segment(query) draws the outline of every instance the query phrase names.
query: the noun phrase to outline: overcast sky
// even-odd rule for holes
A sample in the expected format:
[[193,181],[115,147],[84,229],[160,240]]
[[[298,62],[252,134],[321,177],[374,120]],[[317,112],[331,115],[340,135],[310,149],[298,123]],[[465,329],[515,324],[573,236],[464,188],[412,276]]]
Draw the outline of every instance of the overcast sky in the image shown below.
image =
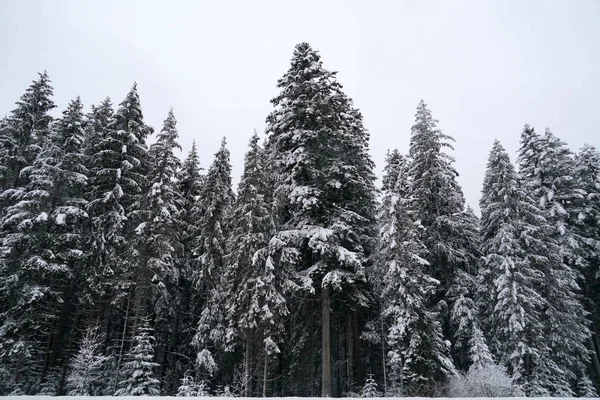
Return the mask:
[[255,1],[134,1],[0,0],[0,115],[8,114],[37,72],[47,70],[54,85],[58,116],[69,100],[80,94],[87,109],[109,95],[117,105],[137,80],[146,122],[158,130],[172,105],[177,119],[183,150],[186,155],[193,139],[197,140],[202,165],[208,168],[224,134],[229,139],[235,183],[242,171],[244,152],[254,128],[263,133],[265,118],[271,110],[270,99],[276,95],[276,81],[287,71],[294,45],[305,40],[321,53],[325,68],[339,71],[339,80],[361,110],[371,135],[371,151],[380,175],[386,149],[395,148],[407,153],[410,129],[418,101],[424,98],[443,131],[456,139],[454,155],[468,203],[477,208],[486,160],[494,138],[500,139],[515,160],[520,131],[526,121],[542,132],[546,126],[577,150],[586,142],[600,148],[600,0],[398,1]]

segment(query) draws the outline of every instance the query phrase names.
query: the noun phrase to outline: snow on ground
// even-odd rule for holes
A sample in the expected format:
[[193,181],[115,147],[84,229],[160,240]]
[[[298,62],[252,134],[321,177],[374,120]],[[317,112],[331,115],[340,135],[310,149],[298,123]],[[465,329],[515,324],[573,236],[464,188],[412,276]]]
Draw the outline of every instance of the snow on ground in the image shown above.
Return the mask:
[[[63,399],[67,400],[91,400],[91,397],[81,396],[59,396],[55,397],[51,396],[0,396],[0,400],[23,400],[29,398],[33,400],[59,400]],[[95,400],[139,400],[147,397],[148,399],[157,400],[167,400],[182,399],[182,397],[156,396],[122,396],[118,397],[110,396],[100,396],[92,398]],[[269,397],[268,400],[286,400],[309,399],[319,400],[323,398],[317,397],[312,398],[306,397]],[[434,400],[458,400],[460,399],[471,400],[488,399],[486,398],[478,397],[464,398],[445,398],[439,397]],[[231,400],[231,397],[224,397],[220,398],[216,397],[196,397],[196,399],[204,399],[208,400],[225,399]],[[408,400],[424,400],[428,398],[420,397],[404,397],[397,399]],[[555,397],[540,397],[535,400],[560,400],[561,398]],[[522,400],[522,398],[512,397],[500,398],[502,397],[495,397],[494,400],[502,400],[517,399]],[[391,400],[395,398],[388,397],[386,398],[369,398],[369,400]],[[582,400],[586,398],[578,398],[578,400]],[[237,398],[241,400],[245,398]],[[570,398],[562,398],[564,399],[572,399]]]

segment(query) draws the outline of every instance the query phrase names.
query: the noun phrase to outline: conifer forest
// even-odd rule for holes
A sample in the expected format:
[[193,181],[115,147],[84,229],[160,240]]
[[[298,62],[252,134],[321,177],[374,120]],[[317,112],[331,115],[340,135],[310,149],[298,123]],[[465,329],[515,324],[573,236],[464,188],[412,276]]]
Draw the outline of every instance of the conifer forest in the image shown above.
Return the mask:
[[480,216],[466,204],[452,156],[454,139],[438,129],[434,111],[423,100],[416,105],[413,126],[401,127],[395,140],[411,142],[407,155],[391,148],[386,156],[383,177],[377,177],[362,116],[332,72],[324,67],[319,53],[306,43],[296,45],[287,71],[279,79],[264,133],[250,135],[241,178],[234,189],[226,137],[203,167],[195,143],[184,160],[180,161],[176,110],[165,110],[164,125],[155,129],[146,124],[135,82],[123,100],[106,98],[85,111],[81,98],[75,98],[56,115],[50,76],[41,72],[0,121],[0,395],[280,396],[344,397],[349,396],[532,396],[597,397],[600,382],[600,151],[589,145],[577,150],[551,132],[527,125],[514,127],[521,144],[517,154],[509,154],[498,140],[493,143],[481,187]]

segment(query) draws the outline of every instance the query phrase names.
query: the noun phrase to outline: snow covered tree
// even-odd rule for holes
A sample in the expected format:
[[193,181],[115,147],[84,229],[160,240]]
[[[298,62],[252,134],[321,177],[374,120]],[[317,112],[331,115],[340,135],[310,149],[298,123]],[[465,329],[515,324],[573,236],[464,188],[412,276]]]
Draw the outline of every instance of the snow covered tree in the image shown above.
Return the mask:
[[[250,396],[250,374],[253,369],[252,360],[256,358],[255,353],[266,361],[272,354],[281,352],[276,343],[282,340],[284,318],[289,314],[284,294],[290,291],[292,285],[285,271],[275,269],[273,262],[268,253],[268,246],[274,231],[274,226],[266,199],[269,189],[264,150],[258,142],[259,138],[256,131],[250,140],[249,149],[245,157],[244,172],[238,187],[237,197],[230,216],[230,235],[227,247],[228,253],[226,258],[228,291],[226,304],[228,327],[227,341],[231,346],[241,341],[245,352],[244,361],[245,383],[245,396]],[[261,349],[254,349],[256,342]],[[264,383],[268,377],[263,376]]]
[[365,398],[376,397],[380,397],[380,393],[379,393],[377,384],[373,377],[373,374],[369,374],[369,375],[361,391],[361,397]]
[[[276,179],[274,187],[275,217],[278,232],[272,242],[272,254],[277,253],[275,269],[286,263],[293,263],[302,279],[302,286],[311,293],[318,293],[321,300],[321,361],[321,391],[323,396],[331,396],[331,290],[346,299],[341,317],[351,316],[351,311],[367,304],[364,291],[365,273],[365,261],[370,253],[374,227],[375,193],[372,161],[368,153],[368,133],[362,125],[362,117],[335,79],[336,73],[324,70],[319,54],[306,43],[296,45],[289,69],[278,82],[281,93],[272,100],[275,109],[267,118],[268,148]],[[355,362],[348,359],[350,372]]]
[[127,354],[123,370],[123,375],[124,379],[119,383],[119,389],[115,392],[115,396],[156,396],[160,394],[159,385],[160,381],[153,376],[153,369],[159,367],[158,363],[153,362],[154,356],[154,350],[153,346],[154,338],[151,333],[147,320],[142,327],[140,326],[134,339],[134,344]]
[[114,112],[112,105],[111,99],[108,97],[97,106],[92,105],[85,124],[85,131],[84,152],[88,161],[88,167],[90,171],[90,176],[93,176],[96,171],[92,162],[94,154],[98,151],[98,145],[108,136],[110,131],[109,128]]
[[87,209],[91,219],[90,252],[89,266],[94,269],[90,276],[89,285],[99,299],[99,318],[112,320],[112,324],[119,326],[118,330],[114,329],[107,332],[106,341],[121,343],[111,350],[115,353],[116,364],[114,373],[118,376],[128,337],[135,327],[141,316],[134,309],[133,292],[140,266],[141,256],[131,241],[134,237],[136,227],[140,225],[139,214],[143,197],[149,188],[150,160],[146,143],[147,136],[153,132],[144,122],[137,87],[135,83],[110,120],[103,138],[99,140],[91,160],[91,170],[96,172],[90,179],[91,189],[88,193],[90,201]]
[[179,210],[179,220],[181,224],[182,237],[181,242],[183,246],[182,253],[182,258],[180,261],[183,275],[191,280],[193,273],[192,261],[191,257],[196,230],[194,216],[201,215],[199,200],[202,191],[203,183],[203,175],[199,172],[203,169],[200,166],[195,140],[193,142],[190,151],[187,157],[184,161],[178,175],[178,189],[181,195]]
[[195,300],[200,306],[200,319],[193,343],[196,348],[200,350],[197,359],[197,365],[211,376],[217,368],[212,351],[218,346],[223,346],[225,338],[225,323],[224,308],[226,284],[224,280],[225,274],[225,263],[226,241],[228,236],[227,227],[227,219],[234,197],[231,185],[231,176],[230,153],[226,146],[226,141],[223,137],[219,151],[215,154],[215,158],[207,174],[200,198],[202,208],[196,217],[198,229],[194,243],[193,253],[196,258],[195,285]]
[[600,348],[597,344],[600,331],[600,296],[598,280],[600,268],[600,152],[590,145],[584,145],[577,154],[575,160],[575,175],[577,182],[577,186],[583,193],[583,197],[576,201],[574,208],[576,212],[576,219],[574,223],[574,229],[580,239],[579,253],[583,261],[580,268],[583,276],[582,288],[585,296],[585,307],[590,313],[590,318],[592,322],[592,335],[589,348],[596,350],[592,354],[592,358],[596,376],[600,376],[600,362],[599,358]]
[[433,119],[427,106],[422,100],[417,107],[415,122],[412,128],[409,154],[412,160],[410,169],[411,191],[409,195],[411,201],[409,205],[413,221],[418,221],[424,229],[421,232],[421,239],[428,250],[427,259],[429,263],[428,270],[432,278],[440,282],[427,304],[436,308],[445,337],[454,339],[453,356],[456,364],[460,369],[467,370],[472,361],[472,347],[469,343],[481,343],[484,339],[480,334],[477,309],[473,299],[475,289],[474,281],[477,271],[478,248],[477,239],[478,222],[473,213],[465,209],[464,198],[457,180],[458,174],[453,165],[454,159],[443,150],[453,148],[451,144],[454,139],[437,128],[437,120]]
[[169,321],[168,316],[175,312],[169,305],[172,299],[179,272],[175,265],[178,247],[180,247],[178,227],[178,205],[181,196],[174,179],[180,166],[180,162],[174,151],[181,148],[178,142],[178,135],[175,117],[171,109],[155,142],[150,148],[150,155],[154,164],[149,175],[150,187],[142,199],[139,210],[133,210],[137,218],[141,223],[135,228],[136,234],[134,242],[141,257],[139,261],[139,270],[136,274],[136,312],[146,316],[150,303],[153,305],[157,320]]
[[387,338],[388,348],[388,364],[390,368],[389,380],[392,391],[402,395],[432,395],[433,383],[443,381],[454,373],[454,366],[450,357],[448,344],[444,341],[441,325],[435,312],[431,311],[428,303],[430,296],[434,293],[439,282],[428,274],[429,263],[426,259],[427,251],[420,238],[422,227],[418,222],[413,222],[410,212],[410,200],[406,195],[410,188],[406,171],[402,167],[396,183],[395,222],[394,246],[391,251],[392,257],[386,265],[385,284],[383,291],[383,317],[388,320]]
[[481,231],[483,260],[480,272],[482,287],[481,304],[487,319],[485,325],[489,331],[490,346],[496,357],[526,394],[535,395],[549,394],[553,374],[559,372],[547,358],[549,350],[544,336],[543,317],[544,298],[538,291],[544,275],[535,267],[541,256],[531,251],[534,245],[542,245],[539,235],[539,225],[544,221],[539,211],[520,183],[516,172],[506,152],[500,143],[496,140],[489,157],[480,203],[481,213]]
[[479,311],[475,299],[477,288],[477,273],[480,255],[479,230],[479,221],[471,208],[467,207],[466,211],[454,216],[458,232],[453,238],[456,243],[456,248],[461,249],[463,262],[455,266],[454,275],[450,287],[446,295],[447,301],[451,304],[450,315],[450,331],[452,335],[452,353],[455,364],[459,369],[466,371],[473,366],[480,367],[494,363],[481,327]]
[[[24,168],[23,172],[29,176],[27,187],[13,190],[13,196],[20,201],[5,209],[1,224],[4,234],[2,250],[0,282],[2,303],[0,357],[8,364],[15,368],[15,380],[19,381],[23,373],[25,379],[40,377],[49,369],[61,350],[61,331],[66,325],[57,323],[73,289],[73,279],[83,272],[78,269],[85,254],[83,249],[82,222],[87,216],[84,210],[83,192],[86,182],[86,171],[83,160],[83,114],[81,101],[77,99],[71,103],[45,139],[45,144],[32,165]],[[55,345],[50,347],[46,343],[55,341]],[[34,368],[28,372],[20,368]]]
[[590,360],[589,351],[586,346],[591,333],[588,327],[587,313],[580,301],[580,275],[573,262],[576,246],[575,237],[569,223],[568,209],[576,198],[581,196],[574,186],[572,173],[574,168],[570,153],[563,143],[554,137],[548,130],[544,136],[538,135],[531,127],[525,126],[521,136],[521,146],[519,150],[519,177],[528,193],[535,201],[541,212],[536,228],[538,241],[529,241],[528,253],[536,257],[533,264],[543,276],[540,293],[544,299],[544,333],[551,350],[551,358],[562,373],[565,384],[557,383],[550,387],[550,393],[557,395],[571,395],[580,377],[587,375]]
[[[383,286],[383,278],[386,272],[387,265],[393,259],[396,245],[396,205],[399,200],[407,198],[409,189],[408,182],[408,176],[399,177],[399,174],[408,175],[408,162],[407,158],[394,149],[391,153],[389,151],[386,157],[382,182],[382,197],[377,212],[378,237],[373,257],[373,271],[370,275],[370,280],[375,287],[377,292],[380,293]],[[396,184],[399,179],[404,181],[399,185]],[[398,194],[397,190],[402,191]]]
[[69,366],[69,373],[66,380],[66,386],[69,396],[87,396],[98,395],[98,387],[105,376],[104,375],[104,367],[109,358],[105,356],[98,354],[98,349],[100,342],[95,329],[88,329],[81,342],[78,352],[72,359]]
[[[49,112],[56,107],[52,99],[53,91],[47,72],[39,73],[39,79],[33,82],[17,103],[17,107],[8,117],[0,132],[0,165],[2,166],[0,180],[0,189],[6,190],[12,188],[24,187],[27,183],[27,176],[20,173],[23,168],[31,165],[41,150],[43,144],[50,133],[50,126],[53,119]],[[6,200],[7,192],[1,196]]]
[[[153,328],[159,344],[158,350],[160,354],[173,352],[171,340],[178,327],[172,326],[179,305],[178,288],[180,270],[176,260],[181,253],[181,240],[179,216],[179,207],[181,200],[181,194],[175,179],[181,164],[175,153],[177,149],[182,150],[179,144],[175,116],[171,108],[155,143],[150,147],[149,154],[153,162],[148,178],[149,185],[136,210],[131,213],[139,223],[135,230],[136,235],[130,242],[136,249],[138,254],[135,278],[135,312],[139,318],[150,313],[154,313]],[[170,368],[174,366],[174,360],[169,356],[169,360],[163,359],[161,368]]]
[[460,249],[449,247],[453,244],[450,236],[453,232],[453,217],[460,214],[464,208],[464,200],[462,192],[456,180],[458,174],[452,165],[455,160],[443,151],[446,148],[453,149],[450,143],[455,139],[443,133],[437,127],[437,120],[433,119],[427,105],[421,100],[417,108],[415,123],[411,129],[410,156],[412,160],[410,174],[412,190],[410,196],[412,200],[411,208],[416,218],[418,218],[425,229],[423,233],[424,243],[430,251],[428,258],[432,277],[441,282],[438,292],[437,301],[444,299],[444,294],[452,281],[453,273],[453,268],[461,259]]

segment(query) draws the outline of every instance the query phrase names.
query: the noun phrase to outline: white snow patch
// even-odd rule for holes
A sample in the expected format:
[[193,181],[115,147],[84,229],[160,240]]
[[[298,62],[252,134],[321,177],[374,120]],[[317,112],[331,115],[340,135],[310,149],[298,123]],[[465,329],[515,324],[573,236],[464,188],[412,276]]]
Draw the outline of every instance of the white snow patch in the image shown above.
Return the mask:
[[58,213],[56,217],[56,224],[59,225],[65,225],[66,223],[66,214],[62,213]]

